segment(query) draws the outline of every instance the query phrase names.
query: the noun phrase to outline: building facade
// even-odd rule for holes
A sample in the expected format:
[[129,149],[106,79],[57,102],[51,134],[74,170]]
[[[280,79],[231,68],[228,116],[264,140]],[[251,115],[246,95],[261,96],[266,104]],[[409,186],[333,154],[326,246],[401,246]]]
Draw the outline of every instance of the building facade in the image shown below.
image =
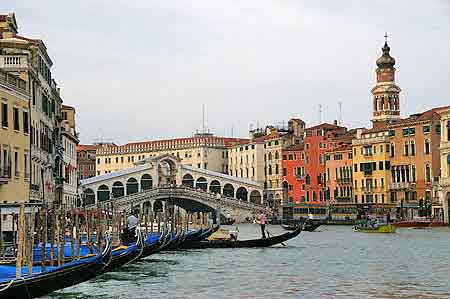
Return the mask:
[[127,168],[133,167],[134,163],[147,158],[165,154],[171,154],[181,159],[183,165],[187,165],[198,168],[224,173],[228,173],[228,147],[234,142],[239,142],[238,138],[231,138],[219,137],[206,133],[204,134],[196,134],[192,137],[153,141],[144,142],[130,143],[124,145],[106,144],[97,146],[96,157],[97,161],[96,168],[96,175],[101,175],[106,174]]
[[27,85],[25,81],[0,69],[0,120],[1,124],[0,133],[0,203],[24,203],[29,202],[30,178],[30,110],[29,101],[30,97]]
[[68,206],[77,206],[78,197],[79,173],[78,172],[77,153],[76,148],[79,142],[75,125],[75,108],[70,106],[62,105],[62,120],[61,131],[63,154],[62,175],[64,179],[63,188],[63,203]]
[[443,221],[446,223],[450,223],[450,215],[449,211],[450,201],[450,107],[441,111],[440,112],[441,119],[440,122],[441,132],[440,149],[439,151],[440,155],[440,159],[441,175],[439,184],[437,190],[436,195],[438,198],[436,204],[433,204],[433,215],[437,215],[435,209],[443,207]]
[[79,175],[79,179],[81,180],[89,178],[96,176],[96,155],[97,145],[78,144],[76,148],[77,154],[77,167]]
[[[57,187],[61,192],[60,168],[56,159],[56,147],[62,143],[58,129],[62,102],[55,82],[52,78],[51,68],[53,63],[48,54],[47,49],[42,40],[26,38],[18,34],[18,28],[14,14],[0,15],[0,68],[11,74],[15,74],[26,82],[30,95],[30,105],[29,110],[30,114],[31,162],[31,188],[30,197],[31,201],[41,201],[54,202]],[[60,192],[56,199],[60,200]]]

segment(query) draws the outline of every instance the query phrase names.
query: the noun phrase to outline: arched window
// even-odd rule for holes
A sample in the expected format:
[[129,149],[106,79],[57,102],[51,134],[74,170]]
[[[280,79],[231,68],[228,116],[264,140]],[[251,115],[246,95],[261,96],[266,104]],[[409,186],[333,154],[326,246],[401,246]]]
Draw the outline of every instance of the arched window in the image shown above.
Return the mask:
[[189,188],[193,188],[194,186],[194,180],[192,176],[193,175],[187,174],[183,176],[182,182],[182,186],[184,186]]
[[153,206],[153,209],[155,213],[159,212],[163,212],[163,205],[161,201],[160,200],[156,200]]
[[268,155],[268,160],[272,160],[272,154],[270,151]]
[[312,197],[313,201],[316,201],[317,199],[316,191],[312,191]]
[[98,188],[97,193],[97,198],[99,202],[109,200],[110,198],[110,194],[108,186],[104,185],[102,185]]
[[219,181],[215,180],[214,180],[210,183],[210,187],[209,187],[211,192],[213,193],[220,194],[221,192],[221,185]]
[[148,190],[152,189],[153,185],[152,177],[148,174],[144,174],[141,179],[141,189],[144,190]]
[[243,187],[239,187],[236,192],[236,198],[241,200],[246,201],[248,200],[248,194],[247,189]]
[[261,199],[261,195],[259,191],[255,190],[253,190],[250,194],[250,202],[254,203],[255,204],[262,204]]
[[138,187],[138,181],[134,178],[130,178],[129,180],[128,178],[126,185],[126,189],[127,195],[133,194],[138,192],[139,188]]
[[125,193],[124,187],[122,182],[118,181],[117,181],[113,183],[112,189],[112,193],[114,198],[121,197],[125,195],[124,193]]
[[279,154],[277,150],[275,153],[275,159],[278,160],[279,158]]
[[95,194],[93,190],[89,188],[87,188],[84,193],[85,195],[84,201],[84,205],[94,205],[95,203]]
[[234,198],[234,189],[233,185],[229,184],[225,184],[223,190],[223,195],[227,197],[231,197]]
[[207,180],[203,177],[201,177],[197,179],[196,184],[196,188],[199,188],[204,191],[207,191],[208,187]]
[[412,156],[414,156],[416,151],[415,148],[415,142],[412,140],[411,139],[410,146],[410,151]]
[[428,155],[429,153],[430,155],[430,141],[427,139],[425,139],[424,146],[424,153]]

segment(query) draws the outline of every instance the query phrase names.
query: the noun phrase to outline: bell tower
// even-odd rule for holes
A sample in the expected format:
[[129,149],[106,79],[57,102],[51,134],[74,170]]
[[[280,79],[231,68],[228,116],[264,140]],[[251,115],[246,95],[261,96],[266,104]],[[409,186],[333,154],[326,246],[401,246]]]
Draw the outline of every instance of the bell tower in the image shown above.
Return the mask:
[[373,115],[372,120],[374,128],[375,127],[383,126],[400,118],[400,105],[399,94],[401,90],[400,87],[395,84],[395,59],[390,56],[390,48],[387,41],[387,34],[385,34],[385,43],[382,49],[382,56],[376,60],[377,67],[376,74],[377,81],[375,86],[371,90],[373,101]]

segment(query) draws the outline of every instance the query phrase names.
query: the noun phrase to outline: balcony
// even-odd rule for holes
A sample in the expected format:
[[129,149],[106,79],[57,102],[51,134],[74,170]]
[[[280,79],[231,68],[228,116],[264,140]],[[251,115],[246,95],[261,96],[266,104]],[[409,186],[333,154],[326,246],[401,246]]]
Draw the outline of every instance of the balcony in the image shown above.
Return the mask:
[[446,186],[450,187],[450,177],[441,177],[440,180],[440,185],[442,186]]
[[373,172],[371,171],[364,171],[364,176],[372,176],[373,174]]
[[338,178],[340,179],[336,179],[336,183],[339,184],[352,184],[352,180],[349,178]]
[[303,175],[296,175],[296,180],[304,180],[305,178],[305,176]]
[[27,68],[28,65],[27,56],[23,55],[0,55],[0,68],[5,68],[3,69],[12,68],[16,69],[19,68]]
[[7,184],[8,182],[11,178],[11,167],[9,166],[0,166],[0,185],[3,184]]
[[411,189],[415,187],[415,183],[409,182],[399,182],[395,183],[391,183],[390,185],[390,189],[393,190],[407,190]]
[[373,186],[366,186],[361,188],[364,193],[367,194],[371,194],[375,191],[374,190]]

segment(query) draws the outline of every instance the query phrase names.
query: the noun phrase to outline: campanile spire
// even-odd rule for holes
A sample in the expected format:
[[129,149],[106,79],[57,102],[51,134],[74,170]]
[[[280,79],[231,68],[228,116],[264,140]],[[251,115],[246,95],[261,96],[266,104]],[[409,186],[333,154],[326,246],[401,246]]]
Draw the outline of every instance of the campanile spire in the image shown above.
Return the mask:
[[394,58],[390,54],[390,48],[388,44],[388,36],[386,32],[384,45],[382,48],[382,55],[376,61],[377,68],[376,71],[376,84],[371,91],[373,96],[373,116],[372,121],[374,126],[382,125],[400,118],[400,107],[399,94],[401,90],[395,83],[395,72],[396,70],[394,66],[396,62]]

